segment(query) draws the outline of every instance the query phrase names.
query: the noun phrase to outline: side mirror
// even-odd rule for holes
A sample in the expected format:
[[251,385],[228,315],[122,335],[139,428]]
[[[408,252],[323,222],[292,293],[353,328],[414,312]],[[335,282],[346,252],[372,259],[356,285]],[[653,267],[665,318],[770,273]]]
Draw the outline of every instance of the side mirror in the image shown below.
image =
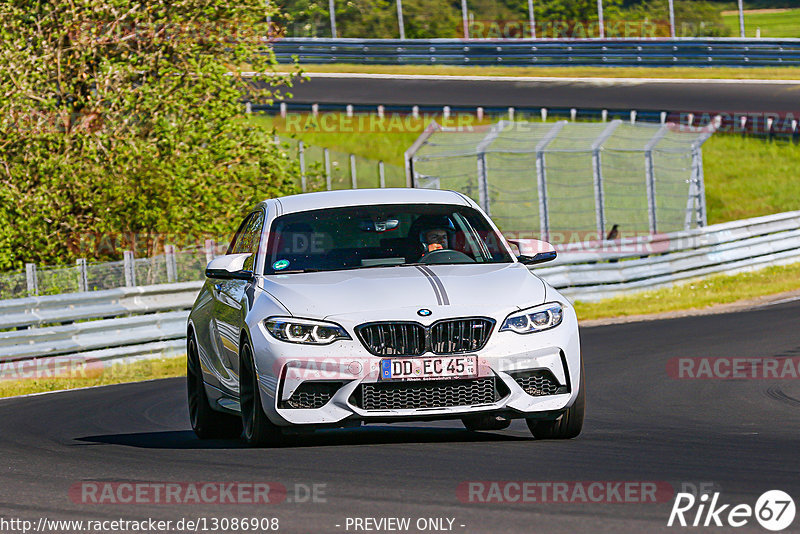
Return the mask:
[[532,265],[551,261],[556,259],[557,255],[556,251],[551,251],[547,252],[539,252],[532,256],[522,255],[518,256],[518,261],[525,265]]
[[533,265],[554,260],[557,256],[556,250],[550,243],[535,239],[523,239],[513,241],[509,240],[509,242],[517,246],[520,251],[524,253],[517,256],[519,262],[526,265]]
[[242,253],[226,255],[216,258],[208,263],[205,273],[207,278],[249,280],[253,278],[253,272],[244,270],[244,262],[253,255],[249,253]]

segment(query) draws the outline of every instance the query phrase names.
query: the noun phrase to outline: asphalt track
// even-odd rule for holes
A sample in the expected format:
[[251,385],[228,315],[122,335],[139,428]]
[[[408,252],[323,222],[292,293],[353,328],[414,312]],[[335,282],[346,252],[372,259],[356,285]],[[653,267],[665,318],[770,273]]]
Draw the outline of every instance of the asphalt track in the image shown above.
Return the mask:
[[800,81],[681,80],[667,81],[629,79],[617,80],[559,79],[545,80],[533,78],[525,79],[431,76],[418,77],[320,74],[312,74],[310,79],[291,88],[293,102],[300,103],[377,105],[494,107],[503,106],[528,107],[657,110],[675,112],[760,113],[797,113],[800,109]]
[[[520,422],[501,432],[469,433],[455,423],[385,425],[326,431],[300,438],[294,446],[278,449],[249,449],[234,441],[199,441],[189,429],[183,378],[89,389],[0,401],[0,518],[127,519],[198,517],[279,517],[282,532],[328,533],[345,532],[346,517],[454,517],[454,532],[596,532],[633,533],[665,531],[671,503],[485,504],[462,502],[455,491],[463,481],[655,481],[669,484],[675,491],[687,484],[711,483],[722,495],[722,502],[755,504],[756,497],[768,489],[783,489],[800,502],[800,382],[796,380],[676,380],[666,374],[667,361],[678,356],[800,357],[799,301],[744,312],[588,328],[582,330],[588,389],[588,412],[583,434],[573,441],[535,441]],[[291,500],[296,485],[324,484],[324,502],[287,502],[271,505],[220,505],[82,504],[67,497],[70,486],[81,481],[197,482],[208,481],[279,482],[288,488]],[[737,531],[766,532],[754,521]],[[800,517],[791,528],[800,530]]]

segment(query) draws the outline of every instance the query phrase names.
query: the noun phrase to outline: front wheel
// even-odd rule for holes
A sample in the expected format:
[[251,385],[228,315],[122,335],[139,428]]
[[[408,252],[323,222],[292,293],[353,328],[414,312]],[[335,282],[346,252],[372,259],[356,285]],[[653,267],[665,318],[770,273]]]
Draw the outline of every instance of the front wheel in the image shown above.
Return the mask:
[[255,368],[252,350],[248,343],[243,343],[240,352],[240,401],[243,436],[246,443],[252,446],[277,446],[283,444],[284,438],[281,428],[271,422],[264,412],[261,402],[258,378]]
[[569,408],[557,419],[549,421],[538,421],[534,419],[527,419],[526,421],[530,431],[536,439],[571,439],[576,437],[581,433],[584,419],[585,407],[585,377],[583,361],[581,357],[580,383],[579,391],[574,404]]
[[210,407],[210,403],[206,393],[196,343],[191,334],[187,340],[187,381],[188,403],[191,426],[196,435],[201,439],[226,438],[234,438],[239,436],[242,430],[240,418],[235,416],[215,411]]

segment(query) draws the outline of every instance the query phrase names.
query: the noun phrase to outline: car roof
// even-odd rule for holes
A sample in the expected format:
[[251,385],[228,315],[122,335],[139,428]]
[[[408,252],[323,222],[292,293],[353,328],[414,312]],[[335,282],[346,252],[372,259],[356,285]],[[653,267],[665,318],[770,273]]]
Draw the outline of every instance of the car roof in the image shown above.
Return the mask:
[[343,190],[308,193],[281,197],[274,200],[280,204],[283,214],[319,209],[351,206],[385,204],[451,204],[468,206],[472,203],[461,194],[453,191],[415,188],[387,188],[385,189],[365,189]]

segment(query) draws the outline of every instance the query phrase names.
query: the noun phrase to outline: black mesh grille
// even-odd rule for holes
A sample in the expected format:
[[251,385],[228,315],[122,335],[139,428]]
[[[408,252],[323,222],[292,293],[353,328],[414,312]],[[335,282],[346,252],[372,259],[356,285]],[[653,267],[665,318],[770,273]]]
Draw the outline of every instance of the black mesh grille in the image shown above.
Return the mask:
[[559,384],[553,374],[548,370],[537,370],[513,374],[512,376],[525,392],[533,396],[542,396],[560,394],[569,392],[568,388]]
[[439,321],[429,328],[417,323],[409,322],[387,322],[364,324],[355,329],[362,342],[371,353],[380,356],[402,355],[409,356],[419,356],[429,351],[438,354],[452,354],[474,352],[483,348],[487,342],[494,326],[494,321],[487,318],[461,318]]
[[488,319],[476,318],[469,319],[457,319],[437,322],[431,329],[431,351],[436,354],[448,354],[474,352],[483,348],[489,338],[494,322]]
[[361,326],[357,329],[357,333],[368,350],[375,355],[422,355],[425,351],[425,329],[422,325],[415,323],[375,323]]
[[490,404],[500,399],[500,393],[496,390],[494,377],[465,380],[448,380],[409,382],[382,382],[363,384],[357,388],[353,401],[359,407],[365,410],[380,410],[436,408]]
[[292,394],[290,398],[281,402],[281,408],[296,409],[313,409],[320,408],[327,404],[333,396],[342,386],[343,382],[322,382],[306,381],[301,384]]

